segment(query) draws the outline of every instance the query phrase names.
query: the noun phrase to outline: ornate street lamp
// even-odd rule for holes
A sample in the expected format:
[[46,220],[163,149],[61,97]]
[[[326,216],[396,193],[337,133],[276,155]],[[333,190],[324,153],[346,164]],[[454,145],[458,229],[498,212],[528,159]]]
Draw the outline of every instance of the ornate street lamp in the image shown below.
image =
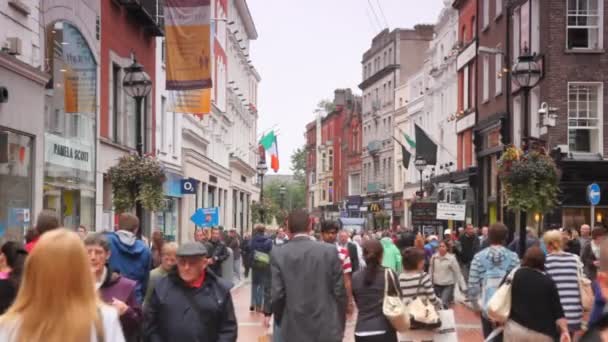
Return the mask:
[[135,99],[136,103],[136,125],[137,151],[139,156],[143,156],[143,136],[142,121],[141,108],[143,100],[150,92],[152,87],[152,81],[147,73],[143,70],[143,66],[137,62],[134,57],[132,65],[124,69],[125,73],[123,81],[123,87],[127,95]]
[[415,162],[415,167],[420,173],[420,198],[424,198],[423,179],[423,172],[426,168],[427,166],[427,162],[423,157],[419,156],[417,156]]
[[260,219],[262,224],[266,223],[265,222],[264,219],[265,217],[264,204],[264,177],[268,170],[268,168],[264,160],[260,160],[257,166],[257,170],[258,176],[260,180]]
[[284,184],[280,186],[279,190],[280,200],[280,205],[282,211],[284,208],[284,201],[287,190]]
[[[152,87],[152,81],[147,73],[143,70],[143,66],[137,62],[135,58],[133,58],[133,63],[128,67],[124,69],[125,73],[123,81],[123,87],[127,95],[135,99],[136,103],[136,147],[139,157],[143,157],[143,138],[142,119],[141,108],[143,100],[150,92]],[[140,228],[137,235],[141,238],[143,222],[143,209],[140,201],[136,201],[136,215],[140,222]]]
[[[529,96],[531,89],[535,87],[539,82],[542,76],[542,71],[540,66],[535,60],[535,56],[529,53],[528,48],[524,48],[524,51],[522,55],[518,57],[518,61],[512,68],[511,74],[517,85],[521,88],[524,100],[523,102],[524,110],[524,120],[523,140],[526,141],[526,149],[528,149],[528,143],[530,132],[529,126],[530,122]],[[520,258],[523,258],[526,248],[526,243],[527,233],[526,231],[527,221],[525,212],[520,212],[520,227],[519,246]]]
[[523,135],[526,140],[529,136],[529,94],[532,88],[534,88],[539,82],[542,75],[542,71],[540,65],[535,60],[535,56],[530,54],[526,47],[523,54],[518,57],[518,61],[512,68],[511,74],[516,83],[522,90],[524,98],[524,130]]

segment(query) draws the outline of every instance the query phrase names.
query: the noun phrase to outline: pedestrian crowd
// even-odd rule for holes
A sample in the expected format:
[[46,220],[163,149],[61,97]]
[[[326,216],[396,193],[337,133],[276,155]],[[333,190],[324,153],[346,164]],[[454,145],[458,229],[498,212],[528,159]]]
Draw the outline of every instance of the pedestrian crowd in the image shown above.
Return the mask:
[[356,342],[405,341],[457,341],[454,310],[457,292],[463,294],[463,303],[478,311],[485,341],[608,341],[608,243],[604,227],[550,230],[538,238],[534,229],[527,229],[525,250],[521,251],[518,238],[508,244],[509,230],[502,222],[478,229],[472,225],[443,231],[443,237],[400,228],[382,231],[346,231],[336,221],[323,221],[315,227],[314,221],[304,209],[290,212],[283,227],[271,233],[262,225],[256,225],[251,235],[240,236],[235,230],[196,229],[193,242],[180,244],[165,240],[160,231],[153,231],[150,244],[140,237],[138,217],[127,213],[119,215],[115,232],[90,233],[82,225],[74,232],[61,227],[55,212],[43,211],[37,217],[35,229],[27,233],[24,243],[6,240],[0,249],[0,341],[93,341],[141,342],[188,341],[236,342],[238,326],[230,289],[243,277],[251,277],[250,313],[263,315],[264,326],[272,329],[273,342],[342,342],[348,320],[355,320],[354,338]]

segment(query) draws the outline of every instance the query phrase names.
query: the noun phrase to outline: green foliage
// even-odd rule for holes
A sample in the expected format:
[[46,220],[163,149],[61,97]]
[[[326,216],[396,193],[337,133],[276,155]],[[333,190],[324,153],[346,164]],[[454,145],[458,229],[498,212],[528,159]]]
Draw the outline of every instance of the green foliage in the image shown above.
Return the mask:
[[509,208],[513,210],[520,210],[528,212],[534,212],[545,213],[551,210],[558,204],[559,186],[559,178],[557,169],[553,160],[542,151],[531,151],[525,154],[514,147],[509,147],[503,154],[498,162],[499,176],[504,188],[506,195],[506,203]]
[[[272,224],[274,218],[279,210],[277,206],[273,203],[271,199],[265,197],[263,204],[259,202],[251,202],[251,216],[254,223],[262,223],[267,225]],[[264,211],[264,222],[262,222],[261,217],[261,212],[262,208]]]
[[305,183],[306,165],[306,151],[304,147],[302,147],[295,150],[291,157],[291,171],[293,172],[294,178],[297,182]]
[[146,156],[142,157],[135,155],[126,155],[119,159],[119,162],[108,170],[108,175],[112,184],[113,190],[113,204],[117,212],[124,212],[133,209],[138,201],[141,203],[143,208],[150,211],[155,211],[161,209],[164,196],[162,185],[166,178],[164,172],[162,165],[159,161],[154,158]]
[[322,99],[317,105],[317,110],[325,111],[328,114],[334,111],[336,107],[332,100],[327,99]]
[[375,226],[376,229],[380,229],[383,230],[389,228],[390,224],[390,217],[385,211],[381,211],[374,214]]

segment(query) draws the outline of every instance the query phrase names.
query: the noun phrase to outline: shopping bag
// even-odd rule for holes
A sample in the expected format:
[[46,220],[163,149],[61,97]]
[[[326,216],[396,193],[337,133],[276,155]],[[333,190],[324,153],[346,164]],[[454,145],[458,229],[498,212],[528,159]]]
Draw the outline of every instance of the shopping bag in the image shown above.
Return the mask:
[[451,308],[446,310],[440,310],[439,314],[441,322],[441,328],[437,329],[433,341],[436,342],[458,342],[458,338],[456,328],[456,324],[454,312]]
[[259,337],[258,338],[258,342],[272,342],[272,337],[267,334],[264,335]]

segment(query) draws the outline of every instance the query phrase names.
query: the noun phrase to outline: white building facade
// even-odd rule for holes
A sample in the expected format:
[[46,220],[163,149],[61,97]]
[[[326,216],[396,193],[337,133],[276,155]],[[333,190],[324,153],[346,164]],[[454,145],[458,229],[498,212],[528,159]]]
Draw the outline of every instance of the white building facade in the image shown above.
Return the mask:
[[36,0],[6,1],[0,1],[0,223],[0,238],[21,240],[25,231],[32,223],[36,213],[43,208],[44,145],[45,119],[45,87],[50,77],[46,71],[42,54],[44,44],[40,25],[41,19],[40,2]]
[[[437,164],[428,166],[421,177],[424,183],[432,183],[435,187],[443,175],[447,175],[456,169],[457,143],[455,116],[457,109],[457,72],[456,68],[458,32],[458,11],[452,8],[448,2],[444,2],[444,6],[435,25],[435,34],[426,53],[426,59],[422,68],[408,79],[406,86],[397,91],[398,102],[403,98],[403,118],[395,129],[400,131],[397,135],[402,138],[405,133],[415,140],[415,125],[420,126],[437,145]],[[415,151],[403,140],[404,145],[412,152],[412,158],[408,169],[405,173],[404,192],[404,205],[407,218],[405,224],[412,226],[408,209],[415,200],[416,192],[420,190],[420,172],[414,167]],[[432,195],[427,191],[426,196]]]
[[258,201],[260,192],[257,183],[256,175],[257,153],[257,86],[261,79],[251,62],[249,51],[250,41],[257,39],[258,35],[250,12],[245,0],[212,1],[213,25],[213,66],[212,113],[201,118],[193,115],[183,115],[176,120],[177,132],[181,132],[181,137],[174,140],[181,148],[182,177],[198,180],[197,195],[184,195],[181,199],[178,219],[180,228],[179,241],[193,240],[195,225],[189,220],[197,208],[219,207],[219,224],[226,229],[235,228],[240,234],[251,230],[251,202]]

